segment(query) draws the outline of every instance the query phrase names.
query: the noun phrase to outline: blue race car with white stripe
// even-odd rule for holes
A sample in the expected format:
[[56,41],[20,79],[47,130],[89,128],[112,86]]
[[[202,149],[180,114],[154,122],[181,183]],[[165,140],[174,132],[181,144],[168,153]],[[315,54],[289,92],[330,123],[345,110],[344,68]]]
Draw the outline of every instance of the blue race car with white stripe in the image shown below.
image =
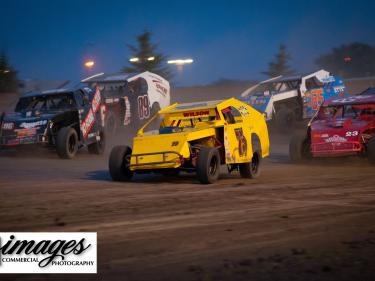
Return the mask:
[[266,80],[248,89],[242,93],[240,99],[255,108],[259,111],[265,114],[267,121],[273,120],[279,128],[290,128],[294,126],[295,121],[311,118],[318,110],[323,101],[332,97],[342,97],[347,95],[345,85],[340,77],[333,76],[328,72],[324,70],[320,70],[315,72],[304,75],[287,77],[280,76]]

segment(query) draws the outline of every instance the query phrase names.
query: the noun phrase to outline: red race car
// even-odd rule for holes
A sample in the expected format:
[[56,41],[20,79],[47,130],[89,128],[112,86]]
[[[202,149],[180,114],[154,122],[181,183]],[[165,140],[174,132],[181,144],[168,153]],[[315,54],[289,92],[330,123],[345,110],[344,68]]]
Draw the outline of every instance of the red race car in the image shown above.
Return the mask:
[[348,156],[355,155],[367,157],[371,164],[375,164],[375,95],[361,95],[344,98],[333,98],[324,102],[317,113],[309,123],[306,134],[293,136],[289,145],[289,153],[292,161],[298,162],[315,157],[325,157]]

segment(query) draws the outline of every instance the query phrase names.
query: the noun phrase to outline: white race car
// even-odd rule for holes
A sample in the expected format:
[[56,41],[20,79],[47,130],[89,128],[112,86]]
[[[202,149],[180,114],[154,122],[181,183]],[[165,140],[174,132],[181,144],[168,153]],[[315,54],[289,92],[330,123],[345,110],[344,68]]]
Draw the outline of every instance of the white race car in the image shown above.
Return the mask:
[[170,105],[170,86],[168,81],[159,75],[147,71],[137,74],[130,75],[128,74],[121,74],[107,75],[103,73],[92,76],[82,80],[81,82],[86,83],[91,87],[99,87],[103,96],[106,107],[106,127],[108,133],[113,134],[123,127],[131,126],[133,129],[137,129],[161,109]]

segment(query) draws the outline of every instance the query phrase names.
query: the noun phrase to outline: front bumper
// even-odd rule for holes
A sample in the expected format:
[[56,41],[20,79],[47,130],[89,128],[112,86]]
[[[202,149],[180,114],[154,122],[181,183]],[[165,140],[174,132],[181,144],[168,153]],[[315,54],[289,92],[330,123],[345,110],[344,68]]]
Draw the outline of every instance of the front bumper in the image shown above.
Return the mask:
[[12,135],[8,136],[0,136],[0,145],[3,147],[12,147],[20,145],[37,144],[48,144],[48,138],[43,134],[35,134],[37,135],[33,135],[20,137]]
[[138,170],[164,169],[178,168],[183,164],[184,160],[182,155],[175,151],[161,151],[163,152],[148,153],[127,155],[127,161],[129,169],[133,171]]
[[323,142],[315,143],[311,144],[311,151],[314,157],[324,157],[341,156],[345,156],[356,155],[362,151],[362,146],[360,142],[353,141],[350,141],[346,142],[329,142],[331,143]]

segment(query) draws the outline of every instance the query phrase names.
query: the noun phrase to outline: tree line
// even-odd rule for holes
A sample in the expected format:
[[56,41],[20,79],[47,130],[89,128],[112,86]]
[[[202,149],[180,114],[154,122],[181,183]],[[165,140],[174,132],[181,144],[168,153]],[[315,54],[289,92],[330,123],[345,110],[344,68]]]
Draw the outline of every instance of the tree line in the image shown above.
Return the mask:
[[[318,67],[326,69],[333,73],[341,76],[345,78],[352,77],[375,76],[375,47],[368,44],[357,42],[346,44],[334,48],[328,53],[321,55],[315,59],[315,63]],[[127,73],[134,73],[148,71],[158,74],[170,80],[173,75],[167,65],[167,56],[158,51],[158,45],[151,41],[152,34],[148,31],[145,31],[136,37],[136,45],[127,45],[132,56],[136,60],[127,61],[127,65],[122,68],[120,72]],[[290,65],[292,57],[284,44],[281,44],[273,59],[269,62],[267,70],[261,73],[267,76],[273,77],[281,75],[285,76],[295,74],[294,70]],[[17,71],[12,68],[5,53],[0,54],[0,92],[14,92],[18,89]]]

